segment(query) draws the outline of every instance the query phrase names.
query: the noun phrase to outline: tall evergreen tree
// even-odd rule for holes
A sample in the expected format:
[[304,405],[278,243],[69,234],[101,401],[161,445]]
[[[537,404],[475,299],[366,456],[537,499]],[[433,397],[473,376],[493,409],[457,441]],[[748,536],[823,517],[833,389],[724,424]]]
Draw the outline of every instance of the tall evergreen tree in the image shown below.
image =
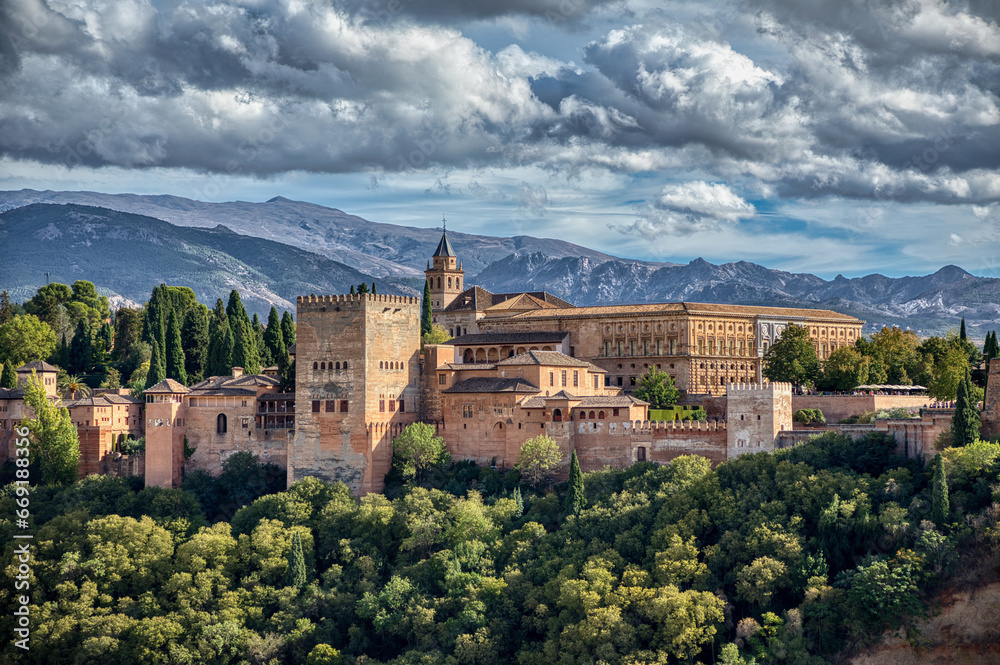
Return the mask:
[[154,341],[163,349],[165,344],[167,317],[169,310],[169,299],[167,293],[167,288],[164,283],[154,288],[146,307],[142,336],[142,340],[152,345]]
[[69,347],[67,341],[66,334],[63,333],[60,345],[56,352],[57,354],[57,359],[55,364],[64,369],[68,369],[69,365]]
[[230,373],[231,369],[232,342],[228,317],[225,307],[221,299],[218,298],[210,320],[210,338],[206,372],[206,376],[222,376]]
[[142,337],[143,319],[141,310],[126,308],[119,308],[115,314],[113,343],[113,358],[118,361],[123,361],[131,354],[132,345],[140,341]]
[[166,369],[163,354],[158,343],[153,342],[151,345],[151,351],[150,366],[146,376],[145,390],[150,388],[166,378]]
[[271,364],[277,365],[279,373],[282,377],[287,373],[290,362],[284,340],[284,336],[280,319],[279,318],[276,309],[272,306],[268,318],[267,328],[264,332],[264,343],[271,358]]
[[171,312],[169,316],[166,342],[165,363],[166,376],[174,379],[183,384],[187,385],[187,378],[184,353],[182,343],[180,326],[175,312]]
[[967,341],[967,336],[966,325],[964,317],[961,318],[959,337],[962,342]]
[[375,295],[377,294],[376,285],[374,281],[373,281],[371,285],[371,294]]
[[576,451],[572,451],[567,493],[565,499],[564,509],[567,514],[577,514],[585,507],[587,502],[585,492],[583,478]]
[[369,289],[368,284],[365,282],[363,282],[358,285],[357,294],[369,294]]
[[240,298],[238,291],[234,289],[231,293],[226,310],[233,342],[232,357],[232,366],[242,367],[247,374],[256,374],[260,372],[260,358],[256,343],[256,336],[250,320]]
[[209,311],[204,305],[199,304],[189,309],[185,316],[181,331],[181,336],[185,359],[185,368],[189,382],[194,383],[205,379],[210,343],[209,320]]
[[7,290],[3,290],[0,294],[0,325],[3,325],[13,319],[14,313],[13,307],[10,302],[9,296]]
[[13,366],[14,362],[8,361],[4,363],[2,373],[0,373],[0,388],[17,388],[17,377]]
[[304,554],[300,536],[298,531],[294,531],[292,535],[291,547],[287,557],[287,567],[284,582],[286,587],[302,588],[306,586],[307,578]]
[[256,312],[253,317],[251,326],[254,333],[254,339],[255,345],[258,351],[259,361],[261,368],[271,366],[274,362],[271,354],[264,341],[264,329]]
[[974,401],[970,376],[967,368],[964,377],[959,383],[956,403],[951,428],[953,436],[952,446],[957,447],[964,446],[976,440],[979,436],[981,424],[977,405]]
[[429,279],[424,282],[424,289],[421,313],[421,336],[431,333],[432,328],[432,305],[431,296],[430,281]]
[[934,469],[932,484],[932,520],[936,525],[940,527],[945,525],[950,514],[949,491],[945,469],[945,461],[941,453],[937,453],[933,461]]
[[286,350],[296,341],[296,332],[295,323],[290,312],[286,309],[282,315],[281,328],[285,344]]
[[992,359],[1000,357],[1000,349],[997,342],[996,331],[992,331],[987,333],[983,349],[983,358],[985,365],[984,388],[988,386],[990,364]]
[[89,317],[81,317],[77,324],[69,349],[69,366],[68,371],[72,374],[88,373],[93,363],[93,347]]
[[355,295],[356,293],[355,286],[352,284],[350,287],[349,294],[351,295]]

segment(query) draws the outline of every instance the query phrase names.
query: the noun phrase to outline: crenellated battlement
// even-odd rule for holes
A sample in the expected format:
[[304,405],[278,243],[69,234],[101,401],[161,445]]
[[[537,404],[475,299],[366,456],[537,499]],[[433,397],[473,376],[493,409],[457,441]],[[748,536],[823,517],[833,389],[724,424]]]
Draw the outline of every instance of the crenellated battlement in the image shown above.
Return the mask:
[[765,384],[751,383],[731,383],[726,386],[727,395],[744,395],[748,396],[761,395],[768,395],[780,393],[791,393],[792,389],[792,384],[785,382],[774,382]]
[[360,309],[368,305],[420,305],[419,297],[385,294],[339,294],[337,295],[313,295],[297,297],[297,310],[302,311],[321,311],[328,306],[337,306],[343,308],[356,308]]

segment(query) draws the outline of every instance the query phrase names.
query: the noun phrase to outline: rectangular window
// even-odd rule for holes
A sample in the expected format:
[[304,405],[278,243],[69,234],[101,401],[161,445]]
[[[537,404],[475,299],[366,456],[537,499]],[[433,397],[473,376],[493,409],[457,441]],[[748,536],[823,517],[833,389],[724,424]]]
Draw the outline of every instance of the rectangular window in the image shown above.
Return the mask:
[[619,357],[624,355],[624,342],[619,340],[618,345],[618,355]]
[[573,373],[573,384],[574,388],[579,386],[579,378],[578,371],[574,370]]
[[343,413],[347,413],[348,411],[348,400],[341,400],[340,403],[340,412]]
[[562,370],[561,373],[561,386],[566,388],[567,384],[567,370]]
[[335,400],[325,400],[325,410],[327,413],[331,413],[335,412]]
[[609,341],[605,341],[604,346],[604,354],[605,358],[610,356],[611,346],[611,342]]
[[663,355],[663,341],[661,340],[657,340],[656,353],[658,355]]
[[405,412],[405,400],[400,398],[399,403],[399,412],[401,413]]
[[550,372],[550,386],[554,386],[554,372]]
[[446,375],[441,373],[438,377],[439,385],[443,385],[446,384]]
[[312,413],[316,413],[320,412],[320,401],[318,400],[313,400],[312,403]]
[[630,376],[630,384],[631,386],[635,386],[636,384],[636,377],[632,376],[631,378]]
[[473,418],[473,405],[463,405],[463,418]]
[[394,412],[396,404],[395,400],[390,400],[388,404],[390,412]]
[[594,390],[597,390],[599,387],[599,379],[598,375],[594,375],[593,378]]
[[643,355],[648,357],[649,353],[649,341],[644,339],[643,344]]
[[618,387],[623,386],[623,377],[619,376],[618,378],[617,376],[617,385],[620,386]]
[[384,399],[379,401],[379,412],[385,412],[385,401]]
[[614,408],[613,411],[613,415],[614,417],[618,417],[619,415],[619,410],[618,408]]
[[703,356],[704,352],[704,339],[700,338],[698,340],[698,354]]
[[248,429],[248,423],[249,419],[247,417],[243,417],[242,420],[242,428],[246,429],[247,427]]
[[636,343],[634,340],[630,342],[630,355],[635,357],[636,353]]
[[672,339],[670,340],[669,349],[669,353],[672,355],[676,354],[676,340]]
[[643,445],[637,448],[637,461],[642,462],[646,461],[646,449]]

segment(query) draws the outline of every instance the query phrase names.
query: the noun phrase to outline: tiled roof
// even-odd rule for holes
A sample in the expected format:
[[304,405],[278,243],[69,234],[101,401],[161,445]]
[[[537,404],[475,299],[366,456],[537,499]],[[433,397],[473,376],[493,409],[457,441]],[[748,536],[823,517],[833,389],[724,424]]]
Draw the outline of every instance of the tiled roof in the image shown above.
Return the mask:
[[565,390],[560,390],[560,391],[551,396],[547,396],[546,399],[565,400],[575,400],[579,399],[577,396],[572,394]]
[[621,395],[617,396],[591,396],[582,398],[576,406],[581,408],[598,407],[610,407],[614,408],[627,407],[635,405],[648,405],[648,402],[640,400],[630,395]]
[[445,363],[443,366],[436,368],[440,370],[445,368],[458,371],[465,370],[494,370],[497,366],[496,361],[491,363]]
[[456,257],[457,255],[450,242],[447,237],[446,232],[443,232],[442,237],[432,257]]
[[58,372],[60,369],[44,361],[36,360],[25,364],[15,370],[18,374],[24,372],[29,373],[33,370],[40,372]]
[[505,366],[510,365],[534,365],[557,366],[584,367],[589,367],[590,363],[585,362],[555,351],[529,351],[500,361],[496,364]]
[[212,376],[190,387],[191,391],[197,391],[218,390],[232,388],[250,388],[255,390],[256,386],[263,386],[276,387],[280,385],[281,381],[273,377],[261,374],[243,375],[238,377],[234,377],[230,375],[224,376]]
[[504,392],[527,393],[536,393],[540,390],[531,383],[520,378],[474,377],[458,383],[442,392],[449,393],[487,393]]
[[107,406],[119,404],[141,404],[142,400],[133,397],[114,394],[102,394],[69,401],[66,404],[67,408],[72,408],[80,406]]
[[186,393],[190,390],[175,380],[170,378],[166,378],[145,391],[147,393]]
[[256,396],[256,390],[251,388],[231,388],[226,387],[222,388],[215,388],[203,389],[195,391],[191,391],[194,395],[199,397],[208,396]]
[[507,293],[495,294],[479,286],[473,286],[459,294],[444,310],[445,312],[468,311],[483,311],[500,305],[505,302],[518,299],[524,296],[529,296],[540,303],[540,306],[548,308],[574,308],[572,304],[558,297],[544,291]]
[[531,331],[529,332],[505,332],[483,333],[463,335],[450,340],[444,343],[455,346],[478,345],[488,345],[546,343],[560,343],[569,335],[569,331]]
[[525,310],[548,309],[557,309],[561,306],[553,302],[544,300],[534,296],[529,293],[522,293],[496,304],[491,306],[486,311],[511,310]]
[[296,343],[292,343],[288,348],[287,351],[289,355],[295,355],[296,351]]
[[258,399],[263,401],[266,400],[274,401],[283,400],[295,400],[295,393],[266,393],[259,396]]
[[25,392],[25,390],[21,388],[0,388],[0,399],[23,399]]
[[681,313],[740,316],[758,316],[780,318],[822,319],[848,323],[861,323],[855,317],[824,309],[790,308],[680,302],[682,303],[665,303],[579,307],[570,309],[548,310],[535,310],[514,314],[509,318],[514,320],[575,317],[584,318],[597,316],[679,314]]

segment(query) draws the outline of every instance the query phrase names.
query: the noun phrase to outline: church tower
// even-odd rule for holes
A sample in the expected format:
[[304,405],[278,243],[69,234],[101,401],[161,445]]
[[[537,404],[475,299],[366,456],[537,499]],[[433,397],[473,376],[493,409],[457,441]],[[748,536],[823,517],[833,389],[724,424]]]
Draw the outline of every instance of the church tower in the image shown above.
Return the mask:
[[432,258],[433,264],[429,263],[425,273],[429,282],[433,311],[439,311],[445,309],[465,288],[463,284],[464,271],[448,238],[445,227],[442,237]]

